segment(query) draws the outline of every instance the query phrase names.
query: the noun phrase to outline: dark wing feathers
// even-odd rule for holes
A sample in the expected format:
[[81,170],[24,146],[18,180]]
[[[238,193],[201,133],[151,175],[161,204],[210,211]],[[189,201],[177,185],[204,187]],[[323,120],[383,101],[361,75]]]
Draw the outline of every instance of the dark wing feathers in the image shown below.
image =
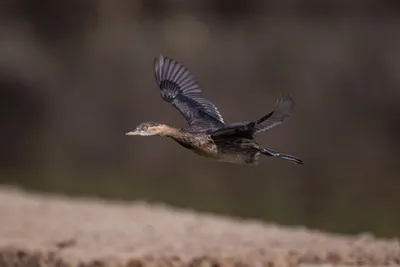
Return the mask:
[[216,106],[210,101],[204,97],[200,88],[195,78],[189,70],[181,64],[167,57],[160,55],[155,60],[155,67],[154,71],[156,81],[161,90],[161,95],[164,100],[170,103],[181,112],[192,128],[216,127],[220,127],[224,125],[223,119]]
[[255,133],[257,133],[268,130],[282,123],[289,117],[292,112],[294,108],[294,102],[293,98],[289,95],[284,95],[277,99],[275,107],[273,111],[257,121],[255,128]]
[[212,136],[217,137],[227,136],[232,135],[244,137],[248,138],[252,138],[255,134],[263,131],[268,130],[284,122],[285,119],[289,117],[294,108],[294,101],[292,97],[288,95],[278,98],[274,110],[269,113],[256,121],[239,122],[228,125],[211,133]]

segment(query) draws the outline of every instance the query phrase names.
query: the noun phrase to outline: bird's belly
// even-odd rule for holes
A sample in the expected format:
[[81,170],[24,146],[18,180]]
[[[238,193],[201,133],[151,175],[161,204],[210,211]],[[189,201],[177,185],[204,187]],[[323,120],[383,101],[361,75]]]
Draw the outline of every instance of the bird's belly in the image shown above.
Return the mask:
[[221,162],[233,163],[246,164],[256,164],[258,160],[259,152],[256,150],[251,148],[251,146],[243,146],[243,140],[239,140],[235,139],[231,140],[219,140],[216,142],[212,139],[207,136],[199,135],[199,138],[192,138],[188,141],[184,140],[175,140],[179,143],[184,147],[190,150],[196,154],[205,157]]
[[214,151],[212,152],[208,150],[207,151],[201,150],[193,150],[193,152],[201,156],[202,156],[215,160],[219,162],[233,163],[242,164],[256,164],[258,160],[258,157],[259,153],[246,154],[234,152],[230,153],[228,152],[222,153],[219,151]]
[[192,139],[191,141],[193,142],[187,142],[179,140],[176,140],[179,144],[188,149],[192,151],[198,155],[210,158],[217,159],[218,157],[218,149],[215,143],[208,139],[204,138],[199,138],[197,141],[195,138],[194,143]]
[[218,153],[216,149],[200,149],[196,148],[191,150],[198,155],[210,158],[216,159],[220,158],[219,157]]

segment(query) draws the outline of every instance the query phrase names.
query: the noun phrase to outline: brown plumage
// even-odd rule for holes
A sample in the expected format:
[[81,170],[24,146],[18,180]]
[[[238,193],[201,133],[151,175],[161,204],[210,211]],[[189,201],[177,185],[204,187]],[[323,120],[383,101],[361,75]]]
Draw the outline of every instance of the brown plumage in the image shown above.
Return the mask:
[[299,164],[304,163],[300,159],[288,154],[280,153],[271,149],[261,147],[254,139],[255,134],[269,129],[283,122],[293,112],[294,102],[291,96],[283,96],[278,99],[274,110],[258,120],[234,123],[226,125],[216,106],[210,101],[204,97],[198,84],[191,72],[181,64],[167,57],[160,56],[155,59],[155,67],[154,71],[156,81],[161,90],[161,97],[176,108],[185,117],[190,127],[186,129],[178,129],[165,124],[150,122],[141,123],[135,130],[127,133],[127,135],[151,136],[156,135],[171,138],[184,147],[198,154],[218,161],[236,163],[257,164],[260,154],[277,157]]

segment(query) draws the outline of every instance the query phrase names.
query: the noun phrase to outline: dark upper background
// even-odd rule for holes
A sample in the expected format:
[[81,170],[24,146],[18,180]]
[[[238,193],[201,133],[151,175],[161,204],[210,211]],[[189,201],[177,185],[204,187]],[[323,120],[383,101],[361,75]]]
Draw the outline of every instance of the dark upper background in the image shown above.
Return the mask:
[[[205,211],[225,213],[346,233],[370,232],[383,236],[400,235],[400,16],[400,10],[395,1],[267,1],[211,0],[173,1],[138,0],[131,1],[30,0],[0,1],[0,146],[0,182],[21,185],[33,189],[73,194],[164,202]],[[159,138],[134,138],[123,135],[142,121],[153,120],[183,127],[187,124],[179,113],[161,99],[153,75],[153,58],[160,53],[176,59],[192,70],[207,96],[218,106],[227,122],[257,118],[271,110],[277,97],[283,93],[291,93],[296,101],[295,112],[285,123],[256,137],[265,146],[296,155],[306,161],[303,166],[272,158],[264,157],[258,167],[217,163],[193,154],[172,141]]]

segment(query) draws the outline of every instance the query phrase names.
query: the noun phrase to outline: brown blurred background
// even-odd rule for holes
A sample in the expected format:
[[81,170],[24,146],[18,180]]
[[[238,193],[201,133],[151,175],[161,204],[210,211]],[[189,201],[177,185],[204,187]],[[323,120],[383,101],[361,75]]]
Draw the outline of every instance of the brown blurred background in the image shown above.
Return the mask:
[[[37,190],[126,199],[139,199],[250,218],[256,218],[288,225],[299,225],[345,233],[371,232],[381,236],[400,236],[400,88],[400,9],[395,1],[204,0],[178,1],[134,0],[130,1],[32,0],[2,0],[0,6],[0,146],[0,183],[15,184]],[[219,163],[197,156],[170,140],[159,138],[134,138],[123,135],[142,121],[152,120],[184,127],[187,123],[176,110],[161,99],[153,74],[153,58],[160,53],[176,59],[193,71],[206,95],[218,106],[227,122],[255,119],[269,112],[280,94],[291,93],[296,101],[295,113],[283,124],[256,137],[266,147],[293,154],[306,161],[303,166],[272,158],[263,157],[259,167]]]

